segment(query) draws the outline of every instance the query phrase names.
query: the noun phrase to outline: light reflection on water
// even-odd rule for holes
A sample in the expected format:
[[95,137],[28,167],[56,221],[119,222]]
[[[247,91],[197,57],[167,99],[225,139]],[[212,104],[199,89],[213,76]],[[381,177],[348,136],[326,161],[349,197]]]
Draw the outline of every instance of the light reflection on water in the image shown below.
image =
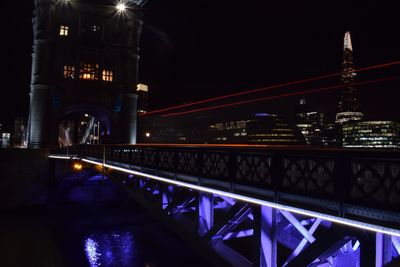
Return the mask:
[[113,231],[108,233],[92,234],[86,237],[84,241],[84,245],[87,258],[90,266],[133,266],[135,259],[134,241],[132,233],[128,232],[117,232]]

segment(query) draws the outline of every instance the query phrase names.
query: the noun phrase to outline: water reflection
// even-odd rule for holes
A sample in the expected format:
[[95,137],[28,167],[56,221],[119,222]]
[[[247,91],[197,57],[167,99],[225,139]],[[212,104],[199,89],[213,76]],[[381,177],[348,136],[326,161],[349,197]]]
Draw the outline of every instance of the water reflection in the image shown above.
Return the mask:
[[134,246],[134,241],[132,233],[128,232],[117,232],[113,231],[108,233],[92,234],[86,237],[84,241],[86,256],[91,267],[92,266],[132,266],[135,261],[135,256],[136,252]]

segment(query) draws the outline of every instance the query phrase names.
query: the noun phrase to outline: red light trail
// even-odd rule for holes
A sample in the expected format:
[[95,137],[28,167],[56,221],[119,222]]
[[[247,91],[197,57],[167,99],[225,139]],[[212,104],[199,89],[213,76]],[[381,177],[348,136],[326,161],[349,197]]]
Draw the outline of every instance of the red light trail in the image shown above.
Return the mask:
[[[266,87],[250,90],[234,93],[217,97],[207,99],[185,104],[180,105],[162,109],[151,111],[138,115],[141,116],[149,115],[162,112],[181,108],[210,102],[214,101],[233,97],[243,95],[264,91],[280,88],[293,85],[296,85],[313,81],[322,80],[322,79],[331,78],[342,74],[342,72],[337,72],[339,73],[335,73],[323,75],[305,79],[273,85]],[[392,62],[360,68],[355,70],[357,72],[361,72],[369,70],[378,69],[400,64],[400,61],[394,61]]]
[[[341,85],[326,87],[315,89],[301,91],[272,96],[261,98],[247,100],[225,104],[209,107],[202,108],[179,112],[171,113],[161,116],[164,117],[168,117],[181,115],[204,111],[228,107],[245,104],[250,103],[259,102],[269,100],[277,99],[291,96],[302,95],[311,93],[315,93],[325,91],[347,87],[350,85],[341,84]],[[387,81],[400,79],[400,76],[394,76],[390,77],[372,80],[362,82],[354,83],[350,86],[356,86],[377,83]]]

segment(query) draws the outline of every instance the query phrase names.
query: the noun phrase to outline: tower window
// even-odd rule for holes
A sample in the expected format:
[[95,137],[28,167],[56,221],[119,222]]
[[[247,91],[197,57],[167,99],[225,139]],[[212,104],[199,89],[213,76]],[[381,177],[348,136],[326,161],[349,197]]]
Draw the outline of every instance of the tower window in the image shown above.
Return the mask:
[[113,80],[113,72],[110,70],[103,70],[102,73],[102,79],[103,81],[112,82]]
[[89,80],[98,80],[99,66],[98,64],[94,64],[82,63],[80,65],[80,70],[79,77],[80,79]]
[[63,25],[61,25],[60,28],[59,35],[62,36],[68,36],[69,32],[69,26]]
[[75,77],[75,67],[70,65],[64,65],[64,78],[67,79],[74,79]]
[[92,25],[88,28],[93,32],[98,32],[100,30],[100,26],[96,25]]

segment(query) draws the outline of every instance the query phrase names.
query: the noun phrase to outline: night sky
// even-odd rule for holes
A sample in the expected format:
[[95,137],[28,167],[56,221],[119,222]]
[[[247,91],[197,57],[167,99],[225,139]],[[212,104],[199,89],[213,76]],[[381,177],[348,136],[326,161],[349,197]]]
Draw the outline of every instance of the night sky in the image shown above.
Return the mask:
[[[149,0],[147,5],[143,8],[144,22],[141,43],[141,54],[139,74],[139,81],[150,85],[150,104],[153,109],[235,92],[267,86],[272,84],[290,81],[340,71],[342,58],[343,36],[347,30],[351,30],[356,67],[361,67],[400,60],[400,36],[399,32],[400,18],[394,1],[358,1],[293,1],[285,0],[275,1],[255,0],[251,1],[205,0],[190,1],[184,0]],[[31,19],[32,9],[29,1],[23,1],[17,8],[14,1],[6,1],[2,5],[6,15],[1,17],[2,51],[1,75],[2,79],[0,103],[0,123],[10,124],[14,117],[20,115],[27,116],[28,111],[32,37],[31,28]],[[400,115],[396,108],[400,95],[399,88],[400,82],[390,82],[367,87],[361,91],[362,109],[373,119],[400,119]],[[337,100],[333,96],[320,94],[309,98],[318,106],[335,107]],[[400,67],[373,72],[371,78],[399,75]],[[368,73],[358,75],[361,80],[369,79]],[[289,109],[293,106],[293,99],[286,102]]]

